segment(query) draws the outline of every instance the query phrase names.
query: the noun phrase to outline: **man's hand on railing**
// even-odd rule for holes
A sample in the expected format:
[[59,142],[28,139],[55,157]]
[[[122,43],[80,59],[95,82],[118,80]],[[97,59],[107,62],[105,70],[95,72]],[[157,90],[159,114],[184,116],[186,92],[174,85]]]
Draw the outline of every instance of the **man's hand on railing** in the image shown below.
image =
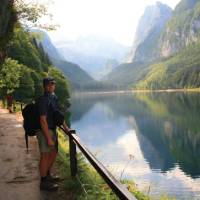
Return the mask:
[[67,125],[64,120],[63,127],[63,128],[66,133],[70,133],[71,131],[71,130]]
[[64,122],[63,126],[58,127],[60,128],[67,134],[71,134],[77,132],[73,129],[68,128],[68,127]]

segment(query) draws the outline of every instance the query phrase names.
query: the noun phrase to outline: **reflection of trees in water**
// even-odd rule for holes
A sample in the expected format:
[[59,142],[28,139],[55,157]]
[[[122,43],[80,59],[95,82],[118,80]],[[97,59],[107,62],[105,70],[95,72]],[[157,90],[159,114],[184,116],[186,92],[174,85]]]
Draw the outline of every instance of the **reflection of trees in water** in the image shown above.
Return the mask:
[[199,100],[200,94],[194,93],[190,94],[176,93],[156,93],[152,94],[119,95],[98,96],[86,97],[86,99],[79,98],[73,101],[74,105],[72,108],[72,113],[77,113],[73,120],[79,120],[95,103],[100,102],[104,103],[112,109],[115,118],[134,116],[139,130],[137,136],[140,143],[140,147],[146,160],[148,161],[151,168],[160,169],[164,172],[172,168],[177,162],[182,170],[193,177],[200,175],[200,161],[199,157],[200,151],[200,102]]
[[[200,115],[199,108],[200,110],[199,94],[194,94],[172,93],[169,94],[163,93],[155,94],[138,94],[135,98],[125,97],[118,98],[119,101],[109,105],[119,114],[127,115],[132,115],[135,117],[140,133],[138,134],[138,139],[145,158],[149,163],[152,168],[159,168],[163,171],[166,171],[173,167],[175,163],[179,163],[182,170],[193,177],[200,175],[200,161],[199,157],[200,149]],[[156,159],[159,159],[160,165],[155,160],[155,152],[148,148],[147,141],[142,138],[147,138],[157,152]],[[120,107],[114,105],[116,104],[123,105]],[[143,137],[139,136],[141,133]]]
[[83,96],[79,95],[81,96],[72,97],[70,103],[71,101],[71,105],[69,111],[70,109],[71,115],[71,120],[72,122],[79,121],[83,116],[84,115],[91,109],[98,99],[92,99],[88,100],[87,101],[86,96]]
[[110,97],[113,98],[115,98],[115,95],[103,95],[105,94],[97,95],[92,95],[94,94],[88,95],[85,94],[81,95],[82,94],[78,95],[72,96],[71,101],[71,105],[70,109],[69,109],[72,115],[72,119],[71,117],[72,122],[75,122],[80,120],[95,104],[99,102],[103,103],[107,103],[105,102],[109,101]]

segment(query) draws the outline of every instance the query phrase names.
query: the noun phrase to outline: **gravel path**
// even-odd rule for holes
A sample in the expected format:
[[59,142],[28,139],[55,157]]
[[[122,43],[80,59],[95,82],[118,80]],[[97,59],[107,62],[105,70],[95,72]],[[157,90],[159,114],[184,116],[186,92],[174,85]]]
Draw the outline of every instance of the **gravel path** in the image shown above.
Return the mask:
[[22,120],[19,114],[10,114],[4,109],[0,109],[0,200],[36,200],[45,199],[39,189],[39,180],[38,165],[39,155],[36,138],[29,138],[29,147],[30,149],[28,153],[25,146],[24,131],[22,125]]

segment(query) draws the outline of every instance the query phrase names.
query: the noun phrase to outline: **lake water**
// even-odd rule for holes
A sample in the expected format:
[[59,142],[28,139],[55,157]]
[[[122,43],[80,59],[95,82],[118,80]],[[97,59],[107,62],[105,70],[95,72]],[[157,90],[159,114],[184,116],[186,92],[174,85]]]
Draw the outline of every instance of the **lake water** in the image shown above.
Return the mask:
[[70,109],[72,114],[71,119],[72,128],[76,129],[79,136],[82,140],[103,164],[114,174],[117,179],[121,179],[126,178],[132,180],[137,184],[139,189],[157,199],[161,196],[176,197],[176,199],[200,199],[200,93],[166,93],[162,93],[136,94],[78,95],[73,96],[71,100],[72,105]]

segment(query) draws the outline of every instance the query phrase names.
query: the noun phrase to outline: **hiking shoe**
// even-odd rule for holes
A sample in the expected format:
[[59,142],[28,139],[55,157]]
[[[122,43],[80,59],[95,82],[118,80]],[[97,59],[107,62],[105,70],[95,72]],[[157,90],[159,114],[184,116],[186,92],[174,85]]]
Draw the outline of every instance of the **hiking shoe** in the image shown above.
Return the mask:
[[58,185],[52,182],[47,179],[45,180],[40,182],[40,190],[50,191],[54,191],[58,190]]
[[60,180],[60,177],[58,176],[47,175],[47,180],[51,182],[56,183]]

